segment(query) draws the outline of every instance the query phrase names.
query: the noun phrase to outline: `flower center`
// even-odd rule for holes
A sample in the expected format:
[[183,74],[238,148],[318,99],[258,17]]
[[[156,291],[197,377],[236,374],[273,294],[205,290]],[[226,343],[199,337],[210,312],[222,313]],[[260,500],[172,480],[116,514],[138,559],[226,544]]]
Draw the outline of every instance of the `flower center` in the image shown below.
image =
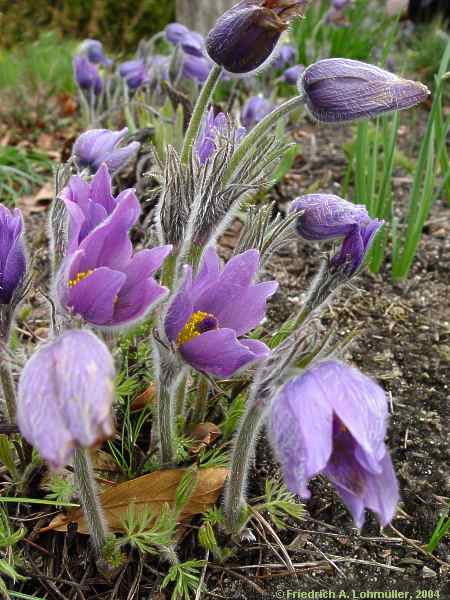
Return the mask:
[[74,279],[69,280],[68,284],[69,288],[72,288],[91,275],[94,271],[95,270],[89,270],[85,272],[79,272]]
[[197,311],[192,314],[190,318],[178,335],[176,341],[176,345],[179,346],[208,331],[215,330],[219,328],[218,320],[211,314],[201,311]]

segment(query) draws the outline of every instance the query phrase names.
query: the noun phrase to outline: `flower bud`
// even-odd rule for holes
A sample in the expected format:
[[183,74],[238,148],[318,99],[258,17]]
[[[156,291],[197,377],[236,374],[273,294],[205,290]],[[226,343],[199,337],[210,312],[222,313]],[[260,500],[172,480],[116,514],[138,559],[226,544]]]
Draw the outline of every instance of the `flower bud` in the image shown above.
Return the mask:
[[294,47],[290,45],[286,44],[281,47],[275,58],[273,62],[273,66],[278,69],[283,69],[289,66],[294,64],[296,60],[296,52]]
[[176,46],[181,42],[181,38],[190,31],[187,27],[179,23],[174,22],[166,26],[165,31],[165,36],[167,40],[172,44]]
[[181,46],[184,52],[191,55],[199,57],[204,57],[204,38],[200,33],[188,31],[181,38]]
[[298,64],[300,65],[295,65],[285,70],[283,76],[284,81],[290,85],[296,85],[299,79],[303,73],[305,69],[304,65]]
[[394,111],[410,108],[424,101],[429,96],[429,91],[426,86],[421,83],[403,79],[389,72],[369,64],[358,61],[347,59],[336,58],[322,60],[308,67],[304,72],[299,84],[300,93],[304,96],[307,108],[312,116],[320,122],[329,123],[344,122],[367,118]]
[[93,91],[97,96],[101,93],[103,85],[100,75],[95,65],[91,63],[88,59],[80,55],[76,55],[73,60],[74,72],[76,81],[81,90],[86,91]]
[[112,357],[105,344],[92,333],[86,330],[72,330],[38,349],[26,365],[21,375],[18,388],[17,423],[23,437],[38,450],[41,456],[50,463],[53,468],[60,468],[70,460],[74,447],[79,446],[88,448],[111,436],[113,432],[112,415],[112,405],[114,398],[114,383],[115,371]]
[[[225,136],[229,133],[230,123],[225,113],[221,112],[214,116],[214,108],[210,108],[203,121],[196,146],[196,153],[201,165],[205,165],[208,160],[216,152],[218,139],[221,135]],[[246,133],[246,129],[241,127],[234,130],[234,140],[237,145],[242,140]]]
[[120,148],[117,147],[121,141],[127,134],[128,127],[116,132],[105,129],[95,129],[89,130],[79,136],[74,144],[72,153],[76,163],[81,168],[89,168],[91,172],[96,172],[100,167],[102,163],[106,163],[110,173],[113,173],[128,163],[140,148],[139,142],[133,142]]
[[82,44],[80,49],[82,53],[85,53],[88,59],[92,63],[97,64],[101,64],[107,67],[111,66],[113,63],[113,61],[107,58],[104,53],[102,44],[100,41],[93,39],[86,39]]
[[282,34],[287,28],[293,17],[301,14],[301,7],[306,4],[306,0],[243,0],[222,15],[208,35],[206,41],[206,49],[211,59],[231,73],[240,74],[248,73],[257,69],[270,58]]
[[211,69],[211,65],[208,60],[202,57],[197,56],[190,54],[184,54],[183,59],[182,70],[182,74],[184,78],[200,83],[204,83],[208,77]]
[[121,64],[119,68],[119,73],[122,78],[125,79],[127,85],[130,90],[137,90],[140,86],[149,82],[148,68],[143,59],[127,61]]
[[273,107],[272,103],[261,95],[257,95],[249,98],[243,107],[241,114],[241,122],[245,128],[249,129],[261,121],[266,115],[270,113]]

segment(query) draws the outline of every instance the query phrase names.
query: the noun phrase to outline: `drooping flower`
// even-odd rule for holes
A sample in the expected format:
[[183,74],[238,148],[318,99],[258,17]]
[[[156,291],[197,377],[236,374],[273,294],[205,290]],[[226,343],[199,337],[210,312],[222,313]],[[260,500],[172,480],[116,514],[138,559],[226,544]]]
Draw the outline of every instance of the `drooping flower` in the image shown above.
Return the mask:
[[22,284],[24,280],[26,272],[26,266],[25,247],[23,237],[23,227],[24,229],[23,215],[19,209],[10,210],[0,203],[0,305],[6,305],[10,303],[16,291]]
[[138,59],[136,60],[132,60],[122,63],[119,68],[119,73],[122,78],[124,78],[129,89],[133,91],[146,84],[150,81],[147,65],[143,59]]
[[[105,328],[127,326],[144,317],[153,305],[165,295],[167,289],[158,284],[153,275],[160,267],[172,248],[171,246],[162,246],[147,250],[143,250],[133,255],[133,249],[129,236],[129,231],[137,222],[140,212],[140,206],[134,190],[126,190],[117,198],[115,206],[108,216],[82,238],[77,248],[66,257],[57,276],[56,291],[60,306],[70,315],[78,315],[88,323]],[[76,231],[80,237],[84,226],[87,222],[86,231],[92,226],[93,222],[88,220],[82,221],[84,214],[82,210],[73,218],[72,241],[76,240]],[[97,196],[97,202],[92,202],[93,212],[102,208]],[[113,201],[112,196],[107,199],[107,204]]]
[[305,69],[304,65],[298,64],[300,65],[295,65],[289,68],[284,71],[283,76],[284,81],[290,85],[296,85],[299,79],[303,73]]
[[17,423],[23,437],[38,450],[41,456],[54,468],[60,468],[68,463],[75,447],[79,446],[87,448],[92,447],[113,434],[112,404],[114,399],[114,385],[115,371],[112,357],[105,344],[88,330],[72,330],[39,348],[27,363],[21,374],[18,389]]
[[79,55],[75,55],[73,62],[75,79],[81,90],[88,92],[92,92],[96,95],[98,95],[102,92],[103,85],[101,77],[96,66],[89,61],[86,57]]
[[410,108],[424,101],[429,96],[429,91],[426,86],[421,83],[400,78],[394,74],[374,66],[356,60],[336,58],[321,60],[306,68],[298,84],[300,92],[304,97],[307,109],[316,120],[327,123],[344,122],[373,117],[381,114]]
[[182,62],[182,73],[183,77],[189,80],[195,81],[200,84],[204,83],[207,79],[211,69],[211,64],[206,58],[190,54],[183,53]]
[[114,173],[124,166],[130,161],[140,148],[140,142],[132,142],[123,147],[117,148],[129,131],[126,127],[119,131],[111,131],[107,129],[94,129],[86,131],[78,137],[74,144],[72,154],[79,168],[89,168],[91,172],[96,172],[100,167],[102,163],[106,164],[110,173]]
[[260,324],[266,313],[266,301],[277,290],[277,283],[273,281],[256,284],[252,283],[259,266],[259,253],[255,250],[250,250],[231,259],[221,271],[219,258],[215,249],[209,246],[204,252],[198,275],[192,280],[192,267],[185,266],[185,278],[169,307],[165,320],[165,331],[168,338],[186,362],[196,369],[218,377],[229,377],[238,370],[268,355],[269,350],[264,343],[253,339],[238,339]]
[[289,489],[304,498],[309,498],[308,481],[321,473],[329,479],[352,514],[357,527],[363,526],[365,507],[376,513],[382,526],[387,525],[394,516],[399,497],[398,485],[389,454],[384,442],[387,426],[388,411],[385,393],[375,382],[355,369],[337,361],[329,360],[309,369],[286,384],[272,405],[271,428],[274,445],[282,467],[284,478]]
[[241,112],[241,122],[245,128],[249,129],[261,121],[264,117],[270,113],[273,108],[272,102],[260,95],[256,96],[253,96],[248,99],[244,105]]
[[324,194],[312,194],[297,198],[291,205],[291,211],[301,211],[296,223],[296,229],[299,235],[305,239],[312,241],[321,241],[344,238],[340,251],[331,261],[333,267],[344,267],[348,275],[354,274],[362,264],[368,252],[376,234],[385,222],[370,217],[365,206],[353,204],[337,196]]
[[165,31],[165,36],[167,40],[171,43],[176,46],[180,43],[183,36],[191,31],[185,26],[179,23],[171,23],[166,26]]
[[[196,151],[200,164],[204,165],[212,155],[216,152],[218,139],[220,135],[226,135],[228,131],[230,124],[225,113],[220,112],[215,117],[213,108],[211,107],[204,119],[196,146]],[[246,129],[241,127],[235,130],[235,143],[239,143],[246,134]]]
[[278,69],[284,69],[289,66],[294,64],[296,60],[296,53],[295,49],[292,45],[286,44],[280,48],[275,57],[273,61],[273,66]]
[[113,61],[107,58],[103,51],[103,46],[101,42],[97,40],[93,39],[86,39],[82,44],[80,49],[82,53],[85,53],[88,59],[92,63],[97,64],[101,64],[107,67],[111,66],[113,63]]
[[290,22],[294,17],[299,15],[307,0],[242,0],[222,15],[208,35],[206,41],[206,49],[211,59],[217,64],[222,66],[231,73],[242,74],[251,72],[257,69],[270,58],[282,34],[287,28]]
[[182,35],[180,42],[182,48],[185,53],[195,56],[200,57],[204,57],[204,38],[199,32],[189,31]]

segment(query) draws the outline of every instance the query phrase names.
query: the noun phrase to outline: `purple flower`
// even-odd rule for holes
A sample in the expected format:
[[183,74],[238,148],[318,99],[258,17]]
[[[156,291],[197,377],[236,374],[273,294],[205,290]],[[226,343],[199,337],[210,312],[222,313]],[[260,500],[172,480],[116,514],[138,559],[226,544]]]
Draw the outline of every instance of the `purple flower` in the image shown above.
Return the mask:
[[91,63],[88,59],[80,55],[75,55],[73,62],[75,79],[81,90],[88,91],[93,91],[95,95],[99,95],[101,93],[103,85],[100,75],[95,65]]
[[333,8],[339,11],[344,9],[350,2],[352,0],[332,0],[332,4]]
[[25,277],[26,271],[26,266],[25,247],[23,237],[23,231],[24,227],[23,216],[19,209],[9,210],[0,203],[0,305],[6,305],[10,304],[16,291],[20,289]]
[[167,40],[171,43],[176,46],[180,43],[183,36],[191,31],[183,25],[179,23],[171,23],[165,27],[165,35]]
[[278,69],[283,69],[289,66],[294,64],[296,60],[296,52],[294,47],[290,45],[286,44],[281,47],[276,56],[273,62],[273,66]]
[[182,35],[180,43],[183,50],[186,54],[188,54],[199,57],[204,57],[204,38],[200,33],[189,31]]
[[100,41],[93,39],[86,39],[81,46],[81,50],[86,53],[88,60],[92,63],[97,64],[101,64],[107,67],[111,66],[113,63],[113,61],[107,58],[104,53],[102,44]]
[[244,105],[241,112],[241,121],[244,127],[249,129],[258,123],[267,115],[271,112],[273,105],[269,100],[260,95],[256,96],[253,96],[248,99]]
[[182,74],[184,78],[200,83],[204,83],[207,79],[211,68],[211,64],[206,58],[197,56],[190,54],[183,54]]
[[41,456],[54,468],[60,468],[68,463],[76,446],[89,448],[113,435],[112,406],[114,398],[114,381],[115,373],[113,360],[106,346],[92,333],[86,330],[69,331],[38,349],[26,365],[21,375],[18,388],[17,423],[23,437],[38,450]]
[[[220,136],[226,136],[230,125],[226,114],[221,112],[214,117],[214,109],[211,107],[206,116],[202,125],[196,147],[197,156],[201,165],[204,165],[208,160],[217,150],[217,141]],[[241,127],[235,130],[235,143],[238,144],[246,134],[246,129]]]
[[138,60],[133,60],[122,63],[119,68],[119,75],[126,80],[127,85],[130,90],[135,90],[149,82],[148,68],[143,59],[136,59]]
[[287,28],[292,18],[301,14],[301,8],[306,4],[306,0],[242,0],[221,16],[207,36],[206,43],[207,52],[213,61],[224,67],[227,71],[238,74],[248,73],[257,69],[269,59],[277,44],[282,34]]
[[424,101],[430,95],[427,87],[420,83],[403,79],[389,72],[369,64],[358,61],[347,59],[336,58],[322,60],[306,68],[299,83],[299,91],[304,95],[306,106],[313,117],[318,121],[330,123],[368,118],[394,111],[410,108]]
[[290,211],[302,211],[296,222],[296,228],[299,235],[305,239],[312,241],[321,241],[344,238],[340,252],[331,260],[333,267],[345,266],[349,274],[353,274],[362,264],[376,234],[383,225],[383,221],[370,218],[365,206],[353,204],[334,195],[318,194],[313,194],[300,197],[293,201]]
[[285,82],[291,85],[296,85],[300,77],[303,73],[305,69],[304,65],[298,64],[300,65],[295,65],[289,68],[284,71],[283,76]]
[[362,527],[364,520],[364,509],[368,508],[376,513],[382,526],[387,525],[394,517],[399,497],[398,485],[390,457],[384,442],[387,426],[388,411],[385,393],[375,382],[355,369],[337,361],[329,360],[309,369],[288,383],[274,401],[272,408],[271,427],[274,445],[282,466],[285,481],[290,490],[304,498],[311,497],[307,486],[310,479],[319,474],[323,474],[329,479],[352,514],[357,526]]
[[105,129],[97,129],[89,130],[79,136],[75,142],[73,149],[73,155],[77,164],[81,168],[89,168],[91,172],[97,171],[102,163],[106,163],[110,173],[114,173],[129,162],[139,149],[141,145],[137,142],[133,142],[121,148],[117,147],[128,132],[128,127],[118,131],[112,131]]
[[251,283],[258,270],[259,262],[259,253],[255,250],[250,250],[231,259],[221,272],[219,258],[215,249],[209,246],[204,252],[198,275],[192,281],[192,267],[185,266],[185,278],[169,307],[165,320],[165,330],[168,338],[180,353],[183,359],[194,368],[222,378],[230,377],[238,370],[251,363],[268,355],[269,349],[262,342],[252,339],[237,339],[257,326],[265,316],[267,299],[277,290],[277,283],[273,281],[255,284]]
[[[77,249],[69,253],[62,265],[57,277],[56,291],[61,307],[70,314],[81,316],[85,321],[94,325],[107,328],[129,325],[145,316],[152,306],[164,296],[167,290],[158,284],[152,276],[160,267],[171,250],[172,246],[162,246],[147,250],[143,250],[133,255],[133,249],[129,236],[129,231],[137,222],[140,212],[140,206],[134,190],[124,190],[118,198],[112,212],[81,240]],[[75,245],[76,235],[82,216],[82,209],[75,218],[71,215],[72,230],[71,251]],[[93,212],[101,207],[97,197],[97,202],[92,202]],[[108,211],[113,200],[112,196],[107,198]],[[89,222],[89,228],[93,223]]]

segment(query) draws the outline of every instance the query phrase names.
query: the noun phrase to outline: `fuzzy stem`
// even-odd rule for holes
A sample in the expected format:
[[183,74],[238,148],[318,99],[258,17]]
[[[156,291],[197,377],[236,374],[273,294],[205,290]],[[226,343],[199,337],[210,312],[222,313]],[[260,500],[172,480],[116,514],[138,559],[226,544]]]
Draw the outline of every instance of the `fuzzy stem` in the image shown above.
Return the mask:
[[186,374],[181,380],[177,388],[176,397],[176,404],[175,417],[184,416],[185,411],[186,407],[186,402],[187,382],[188,378]]
[[7,355],[6,350],[0,342],[0,378],[8,415],[9,423],[14,423],[16,419],[16,396],[15,385],[10,368],[9,359]]
[[185,136],[181,155],[181,159],[184,164],[188,163],[192,151],[192,147],[198,135],[203,117],[218,82],[222,73],[222,66],[214,65],[209,74],[208,78],[202,88],[194,108]]
[[200,375],[200,379],[198,384],[197,397],[195,403],[193,417],[193,422],[198,423],[202,422],[205,417],[207,413],[208,405],[209,383],[207,379]]
[[158,403],[158,419],[161,463],[164,465],[172,463],[175,455],[175,451],[173,441],[174,433],[173,428],[174,424],[172,400],[170,392],[167,386],[159,386]]
[[304,104],[304,100],[302,96],[297,96],[286,101],[266,116],[254,127],[252,131],[245,136],[240,144],[237,148],[223,177],[223,187],[229,182],[243,158],[252,147],[256,145],[261,136],[267,132],[271,128],[276,125],[277,121],[282,117],[299,108]]
[[254,402],[247,412],[242,421],[237,436],[231,463],[231,470],[225,493],[224,511],[226,528],[230,533],[237,534],[241,530],[245,523],[245,494],[244,492],[246,484],[248,467],[253,455],[256,436],[261,426],[262,420],[266,412],[263,406],[256,402]]
[[90,458],[87,450],[83,448],[76,448],[74,452],[74,459],[73,463],[76,482],[79,488],[80,498],[94,549],[98,557],[101,557],[101,552],[107,538],[107,528],[102,511],[97,492],[97,488]]

